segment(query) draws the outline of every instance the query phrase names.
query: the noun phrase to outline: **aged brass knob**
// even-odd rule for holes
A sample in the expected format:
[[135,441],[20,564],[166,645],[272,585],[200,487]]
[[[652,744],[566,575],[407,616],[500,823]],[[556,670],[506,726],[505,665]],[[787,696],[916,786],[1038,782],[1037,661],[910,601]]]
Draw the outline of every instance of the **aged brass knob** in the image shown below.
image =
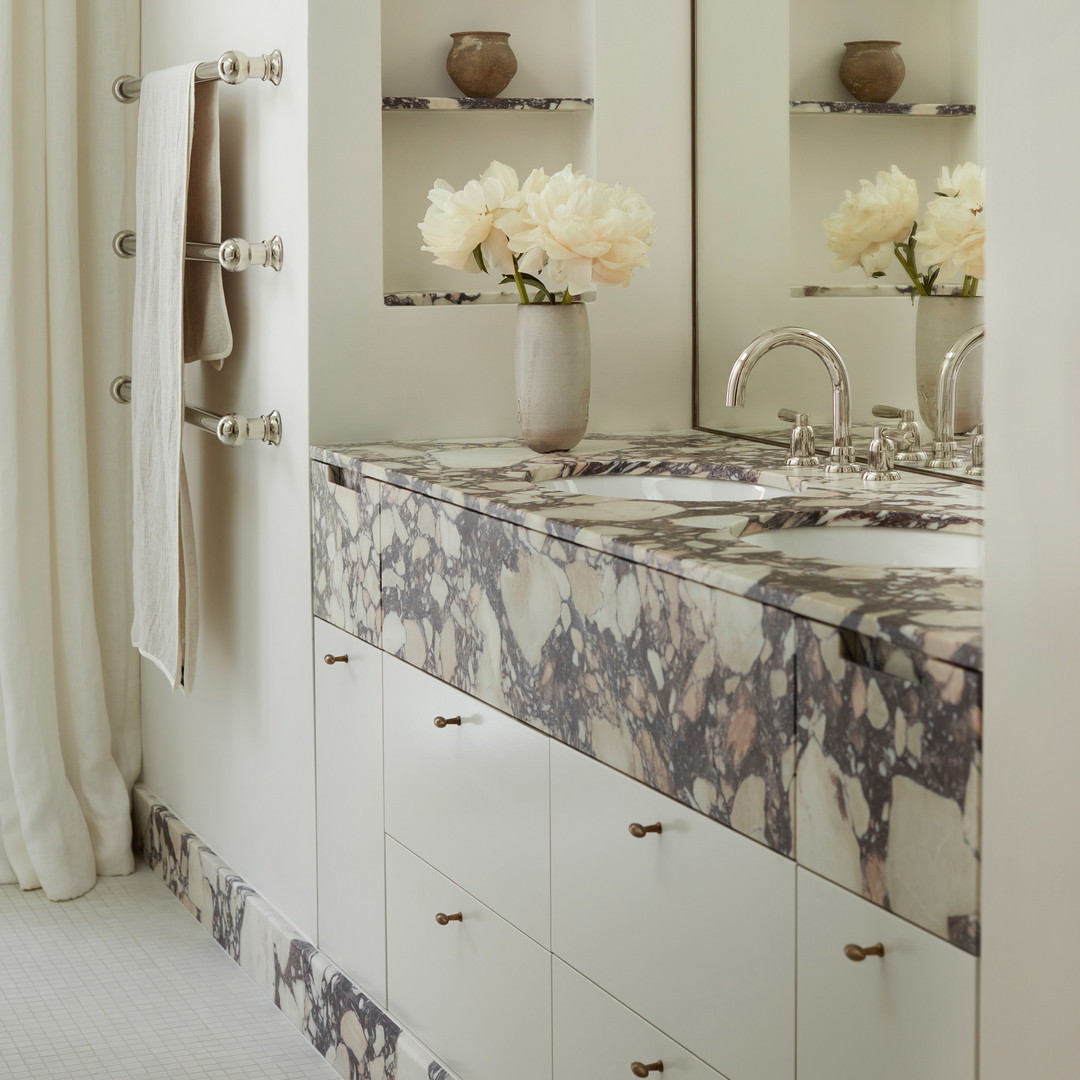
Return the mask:
[[435,917],[436,922],[441,926],[447,925],[453,921],[463,921],[463,914],[460,912],[448,915],[439,911]]
[[651,825],[645,826],[635,822],[629,825],[629,831],[632,836],[636,838],[644,838],[647,834],[651,833],[662,834],[662,826],[659,822]]
[[327,665],[332,665],[338,663],[348,663],[349,659],[347,654],[340,655],[336,656],[328,653],[322,658]]
[[438,728],[444,728],[451,725],[460,726],[462,722],[460,716],[447,717],[438,716],[434,718],[434,725]]
[[644,1064],[638,1061],[632,1062],[630,1066],[631,1073],[636,1077],[642,1078],[647,1077],[653,1072],[664,1072],[664,1067],[663,1062],[659,1060],[649,1064]]
[[871,956],[884,957],[884,947],[880,942],[871,946],[863,947],[853,944],[849,944],[844,947],[844,954],[850,960],[857,962],[863,961],[866,957]]

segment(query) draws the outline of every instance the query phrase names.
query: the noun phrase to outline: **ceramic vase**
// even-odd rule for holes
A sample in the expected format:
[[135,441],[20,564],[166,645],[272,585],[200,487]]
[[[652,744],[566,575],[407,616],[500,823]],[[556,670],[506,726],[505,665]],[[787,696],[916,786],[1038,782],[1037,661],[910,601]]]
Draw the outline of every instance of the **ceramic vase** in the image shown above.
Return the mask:
[[517,313],[515,361],[515,380],[518,422],[525,442],[532,449],[540,453],[571,450],[581,440],[587,428],[590,391],[591,346],[587,310],[583,303],[561,304],[518,304]]
[[872,40],[846,42],[844,55],[839,68],[839,77],[845,87],[858,102],[883,103],[889,101],[900,88],[906,74],[904,62],[897,51],[901,42]]
[[508,43],[509,33],[485,31],[452,32],[453,43],[446,61],[446,70],[464,96],[480,98],[495,97],[507,86],[517,71],[516,57]]
[[[944,356],[965,332],[984,322],[984,297],[918,296],[916,318],[916,369],[917,397],[920,417],[936,436],[938,379]],[[978,345],[969,355],[960,370],[955,401],[956,405],[955,434],[969,432],[982,417],[982,346]]]

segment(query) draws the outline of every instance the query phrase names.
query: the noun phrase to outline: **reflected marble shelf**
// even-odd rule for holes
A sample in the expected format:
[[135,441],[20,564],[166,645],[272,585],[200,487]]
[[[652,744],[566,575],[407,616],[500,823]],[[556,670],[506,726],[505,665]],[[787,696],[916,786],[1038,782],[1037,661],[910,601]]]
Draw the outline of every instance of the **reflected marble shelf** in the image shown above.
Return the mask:
[[[838,298],[873,297],[877,298],[898,297],[910,297],[915,289],[913,285],[901,283],[868,283],[864,284],[822,285],[810,284],[790,286],[790,296],[794,298],[818,298],[823,297]],[[938,296],[960,296],[962,287],[959,282],[933,286],[932,294]]]
[[[412,291],[384,293],[384,305],[398,307],[451,306],[500,305],[518,304],[520,300],[516,290],[495,292],[474,292],[438,291],[428,292]],[[594,290],[575,298],[587,304],[596,300],[596,294]]]
[[550,97],[536,98],[461,98],[439,97],[391,97],[382,98],[382,108],[384,112],[407,112],[428,111],[451,112],[480,111],[574,112],[591,111],[594,105],[593,98]]
[[969,104],[900,103],[896,102],[874,103],[835,101],[790,100],[790,111],[792,115],[865,115],[931,117],[968,117],[976,115],[976,105]]

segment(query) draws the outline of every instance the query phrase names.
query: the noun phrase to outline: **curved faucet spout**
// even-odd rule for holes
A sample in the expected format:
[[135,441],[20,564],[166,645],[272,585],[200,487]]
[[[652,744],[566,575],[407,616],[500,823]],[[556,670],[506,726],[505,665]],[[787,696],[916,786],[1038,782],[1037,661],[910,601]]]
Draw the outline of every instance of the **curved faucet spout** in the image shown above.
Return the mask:
[[728,379],[725,405],[738,408],[745,404],[745,389],[751,370],[766,353],[780,346],[793,345],[808,349],[823,362],[829,374],[832,385],[833,446],[830,465],[826,466],[826,472],[856,472],[850,426],[850,382],[846,365],[835,347],[823,336],[806,328],[796,327],[783,327],[764,332],[752,341],[736,359]]
[[959,372],[964,362],[977,345],[983,342],[985,335],[984,325],[978,325],[963,334],[946,354],[940,367],[938,380],[934,451],[929,468],[958,468],[963,464],[957,455],[958,445],[955,439],[955,398]]

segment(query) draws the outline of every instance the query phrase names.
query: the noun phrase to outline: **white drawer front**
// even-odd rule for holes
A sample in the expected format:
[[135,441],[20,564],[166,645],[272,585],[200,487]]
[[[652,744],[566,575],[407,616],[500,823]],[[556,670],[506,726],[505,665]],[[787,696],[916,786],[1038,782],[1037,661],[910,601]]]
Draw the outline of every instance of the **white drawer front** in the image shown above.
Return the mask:
[[[798,1080],[919,1080],[973,1080],[976,1074],[976,959],[927,932],[802,869],[798,875]],[[864,947],[882,944],[885,956],[853,961],[843,951],[848,944]]]
[[[375,648],[317,618],[315,625],[316,758],[319,946],[380,1004],[386,1006],[382,740],[382,654]],[[348,656],[347,662],[324,663],[323,656]]]
[[[469,1080],[551,1080],[551,954],[387,836],[387,930],[389,1010],[453,1070]],[[463,916],[440,926],[435,914]]]
[[[550,941],[549,859],[550,855],[548,738],[405,663],[387,656],[385,667],[386,831],[545,947]],[[460,718],[460,724],[434,725],[435,717]]]
[[[552,951],[732,1080],[791,1080],[794,1068],[795,867],[790,861],[560,744],[552,745]],[[660,822],[663,832],[634,838],[628,825]]]
[[630,1068],[634,1063],[654,1067],[649,1074],[659,1080],[723,1080],[719,1074],[591,982],[556,958],[553,963],[553,992],[554,1080],[624,1080],[635,1075]]

